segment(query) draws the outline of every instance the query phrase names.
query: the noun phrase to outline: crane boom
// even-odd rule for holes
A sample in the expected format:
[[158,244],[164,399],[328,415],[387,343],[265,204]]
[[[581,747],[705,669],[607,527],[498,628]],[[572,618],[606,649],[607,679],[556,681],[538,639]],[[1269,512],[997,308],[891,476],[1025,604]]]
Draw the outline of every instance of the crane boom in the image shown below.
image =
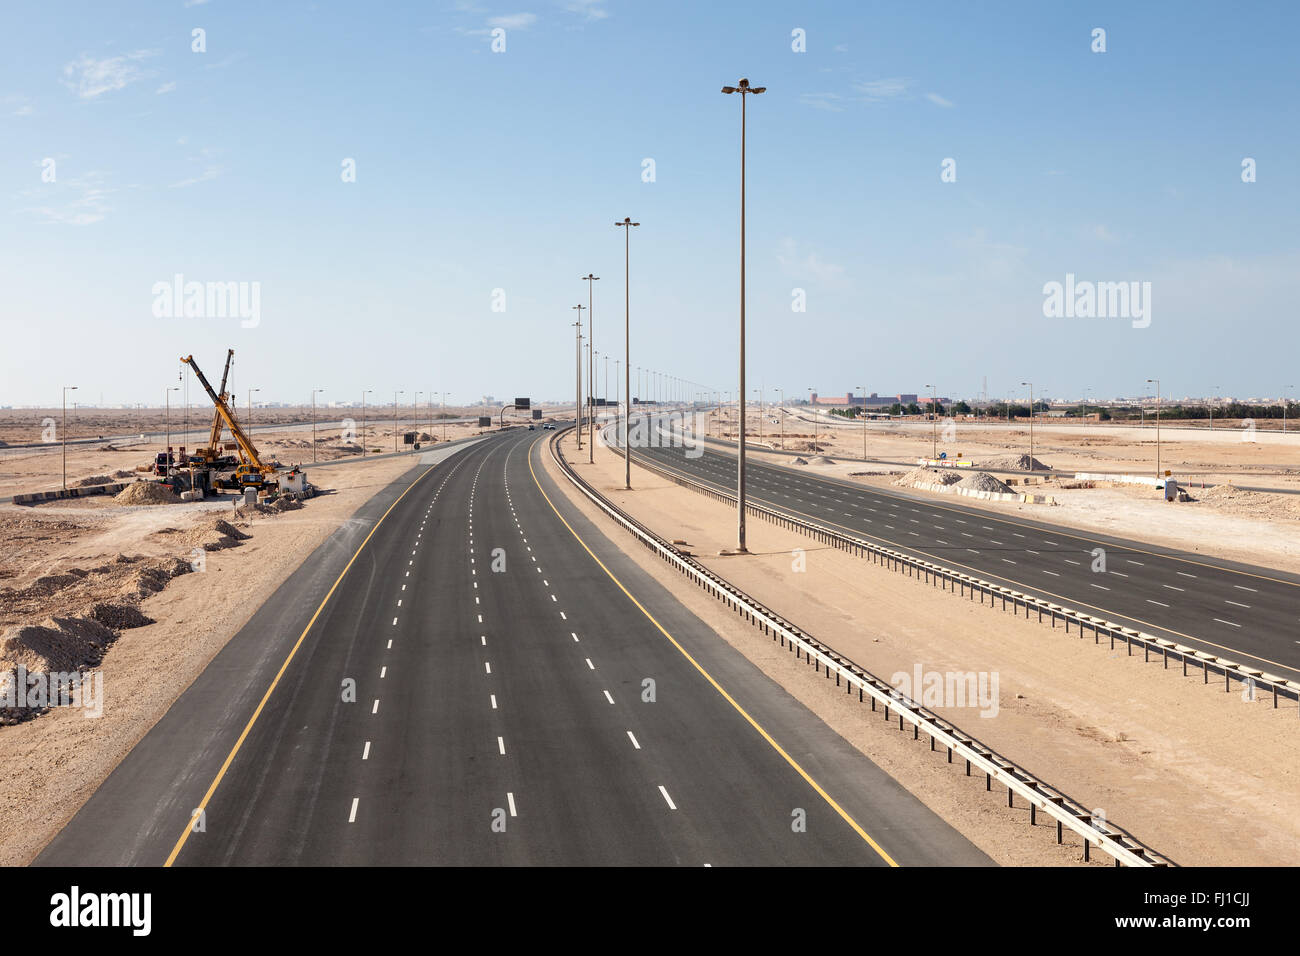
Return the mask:
[[274,475],[276,468],[263,462],[256,448],[238,424],[223,397],[215,392],[191,355],[182,358],[181,361],[191,366],[195,374],[209,395],[221,417],[237,443],[242,456],[251,468],[265,475]]
[[[212,461],[219,457],[219,445],[223,421],[220,411],[215,410],[208,444],[206,449],[202,450],[203,457],[208,461]],[[228,349],[228,352],[222,378],[221,388],[219,393],[223,398],[227,398],[227,390],[228,376],[233,355],[233,349]]]

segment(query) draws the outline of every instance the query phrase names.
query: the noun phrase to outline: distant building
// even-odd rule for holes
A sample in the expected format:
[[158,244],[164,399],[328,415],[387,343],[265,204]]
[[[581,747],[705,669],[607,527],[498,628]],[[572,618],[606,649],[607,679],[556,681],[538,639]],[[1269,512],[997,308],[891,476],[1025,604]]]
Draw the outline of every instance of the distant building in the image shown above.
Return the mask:
[[896,403],[906,404],[917,401],[917,396],[913,394],[901,394],[893,396],[881,396],[874,392],[865,397],[849,393],[842,395],[824,396],[814,392],[811,396],[812,404],[825,406],[842,407],[865,406],[871,408],[881,408],[888,407]]

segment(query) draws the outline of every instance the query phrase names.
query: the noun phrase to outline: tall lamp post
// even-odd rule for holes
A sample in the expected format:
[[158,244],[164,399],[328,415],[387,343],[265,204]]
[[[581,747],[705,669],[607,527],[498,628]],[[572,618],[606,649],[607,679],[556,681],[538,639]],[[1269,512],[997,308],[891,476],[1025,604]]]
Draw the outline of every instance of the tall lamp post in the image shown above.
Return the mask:
[[65,491],[67,487],[66,476],[66,454],[67,434],[66,421],[67,399],[67,392],[71,390],[77,390],[77,386],[64,386],[62,393],[63,406],[62,411],[62,453],[63,487]]
[[815,387],[808,387],[809,396],[810,414],[812,415],[813,427],[813,436],[814,454],[818,453],[817,432],[817,420],[816,409],[813,404],[812,397],[815,393]]
[[784,451],[784,421],[785,415],[783,390],[780,388],[776,389],[781,397],[781,406],[779,410],[781,451]]
[[166,433],[165,444],[166,463],[164,475],[169,477],[172,461],[170,439],[170,392],[179,390],[179,386],[165,388],[165,427]]
[[924,386],[932,389],[932,400],[930,408],[930,416],[932,420],[932,459],[937,461],[937,387],[932,384]]
[[862,393],[863,399],[862,411],[863,425],[862,433],[863,441],[863,457],[865,462],[867,456],[867,431],[866,426],[867,418],[866,411],[867,405],[865,391],[865,386],[857,386]]
[[450,392],[444,391],[441,393],[442,401],[443,438],[444,443],[446,440],[446,430],[447,426],[446,413],[446,398],[449,393]]
[[1282,397],[1283,417],[1283,432],[1286,432],[1287,415],[1289,400],[1287,394],[1288,391],[1294,388],[1294,385],[1287,385],[1284,389]]
[[399,452],[398,441],[398,395],[404,394],[404,390],[395,390],[393,407],[394,407],[393,419],[394,423],[394,453]]
[[1156,427],[1157,433],[1157,455],[1156,464],[1157,478],[1161,477],[1160,442],[1160,416],[1161,394],[1161,387],[1159,379],[1148,379],[1147,384],[1153,383],[1157,385]]
[[1213,427],[1213,414],[1214,406],[1217,402],[1219,397],[1218,393],[1221,387],[1222,386],[1216,385],[1213,388],[1215,394],[1212,400],[1209,404],[1209,411],[1208,426],[1211,431]]
[[316,412],[316,397],[317,393],[325,389],[320,388],[313,388],[312,393],[312,428],[313,464],[317,459],[317,449],[316,426],[317,419]]
[[586,307],[580,304],[571,307],[578,311],[576,338],[576,408],[575,412],[576,418],[577,446],[580,451],[583,444],[582,432],[585,425],[583,420],[582,385],[581,341],[583,337],[581,333],[581,313]]
[[247,422],[250,434],[251,434],[252,419],[252,404],[251,395],[255,392],[260,392],[260,388],[248,388],[248,415]]
[[625,489],[630,491],[630,409],[631,403],[630,372],[631,368],[630,359],[630,229],[641,225],[626,218],[621,222],[616,222],[615,226],[625,228],[625,333],[624,382],[628,403],[624,429],[625,461]]
[[362,410],[363,414],[362,433],[362,453],[364,458],[367,453],[367,447],[368,437],[366,417],[366,395],[373,392],[373,388],[362,391]]
[[589,290],[588,317],[588,344],[589,352],[588,375],[588,389],[591,394],[588,411],[589,431],[589,462],[594,464],[594,426],[595,420],[594,411],[595,401],[594,354],[590,351],[594,346],[593,313],[593,284],[600,279],[590,272],[583,280],[588,281]]
[[1030,442],[1030,467],[1031,473],[1034,469],[1034,440],[1033,435],[1034,413],[1033,384],[1028,382],[1022,382],[1021,385],[1027,385],[1029,389],[1029,400],[1030,422],[1029,430]]
[[736,87],[722,86],[721,93],[728,94],[741,93],[742,115],[741,161],[740,246],[740,293],[738,409],[739,413],[737,487],[738,491],[737,525],[738,533],[738,552],[747,552],[745,515],[746,501],[746,433],[745,412],[746,385],[745,306],[745,189],[747,102],[747,94],[762,94],[766,87],[751,87],[747,78],[741,78]]

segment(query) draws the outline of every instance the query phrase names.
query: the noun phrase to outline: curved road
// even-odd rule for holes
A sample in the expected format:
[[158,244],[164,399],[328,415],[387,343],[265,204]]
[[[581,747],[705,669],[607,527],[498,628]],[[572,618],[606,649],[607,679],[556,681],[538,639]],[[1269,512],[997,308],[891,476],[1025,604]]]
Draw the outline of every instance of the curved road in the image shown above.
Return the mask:
[[[726,644],[576,511],[542,469],[547,434],[522,430],[485,439],[411,472],[380,495],[313,555],[251,619],[41,854],[37,864],[609,864],[694,865],[781,864],[989,864],[985,856]],[[199,828],[189,826],[193,808],[202,807]]]
[[[1015,516],[1004,517],[984,509],[818,475],[810,467],[774,466],[747,459],[748,499],[944,565],[972,573],[1023,592],[1107,618],[1284,677],[1300,677],[1300,576]],[[689,458],[682,447],[634,447],[635,455],[735,494],[736,456],[700,446],[701,456]],[[646,429],[665,445],[670,441],[659,429]]]

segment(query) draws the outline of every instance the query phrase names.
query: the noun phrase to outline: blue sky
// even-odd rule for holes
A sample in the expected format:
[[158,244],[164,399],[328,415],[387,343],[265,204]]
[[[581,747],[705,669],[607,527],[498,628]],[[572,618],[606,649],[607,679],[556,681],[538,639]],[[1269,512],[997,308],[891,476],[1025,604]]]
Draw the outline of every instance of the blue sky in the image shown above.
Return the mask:
[[[1168,394],[1276,395],[1294,382],[1300,289],[1297,7],[1289,3],[633,3],[614,0],[337,4],[174,0],[168,3],[8,3],[0,17],[0,163],[4,225],[0,232],[0,404],[58,403],[60,384],[77,384],[87,400],[160,402],[183,353],[212,368],[234,346],[237,387],[259,386],[262,400],[307,401],[314,386],[338,400],[447,389],[455,402],[489,394],[572,395],[573,305],[587,300],[581,274],[596,272],[596,348],[622,355],[624,215],[643,223],[632,235],[632,363],[724,389],[736,387],[739,101],[718,91],[743,75],[769,89],[749,107],[749,386],[912,393],[935,381],[943,395],[1020,394],[1027,378],[1051,395],[1138,395],[1157,376]],[[1082,280],[1151,282],[1150,326],[1136,329],[1126,318],[1045,318],[1043,286],[1070,273]],[[237,317],[157,317],[153,287],[180,273],[189,281],[260,283],[260,322],[246,329]],[[1244,157],[1256,160],[1257,182],[1242,183]],[[506,51],[491,52],[492,28],[505,29]],[[1106,53],[1091,52],[1095,27],[1106,29]],[[956,182],[940,181],[944,159],[956,160]],[[806,312],[791,311],[793,289],[806,290]],[[806,31],[806,52],[792,51],[793,29]],[[205,30],[206,51],[192,52],[193,29]],[[356,160],[356,182],[340,178],[346,158]],[[505,290],[505,312],[493,312],[493,289]],[[655,161],[654,182],[642,181],[644,159]]]

